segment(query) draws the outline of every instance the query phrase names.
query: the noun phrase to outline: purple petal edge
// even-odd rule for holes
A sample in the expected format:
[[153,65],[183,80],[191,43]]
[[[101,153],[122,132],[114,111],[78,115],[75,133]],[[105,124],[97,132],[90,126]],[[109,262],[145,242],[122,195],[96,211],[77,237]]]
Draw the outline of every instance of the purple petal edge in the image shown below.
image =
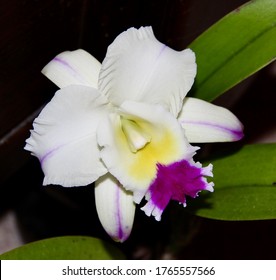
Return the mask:
[[130,232],[127,227],[125,229],[122,223],[122,215],[120,206],[121,202],[121,194],[120,196],[121,190],[120,191],[121,186],[119,182],[118,183],[118,187],[117,189],[115,198],[114,198],[116,202],[116,210],[115,217],[117,225],[118,225],[117,232],[108,233],[112,239],[119,242],[123,242],[129,237],[130,233]]
[[85,84],[86,82],[82,76],[81,77],[80,73],[75,70],[66,60],[62,59],[59,57],[55,57],[52,61],[56,62],[62,65],[65,69],[67,71],[71,74],[70,75],[78,79],[80,82]]
[[41,166],[42,166],[46,159],[47,159],[51,156],[62,147],[65,145],[61,145],[57,147],[52,149],[52,150],[49,151],[41,157],[39,159]]
[[242,125],[240,125],[239,129],[231,129],[227,127],[215,124],[205,122],[181,121],[181,123],[185,129],[185,124],[194,124],[204,126],[208,126],[218,130],[224,131],[232,136],[232,140],[235,141],[241,140],[244,136],[243,129]]
[[116,238],[117,239],[120,241],[123,241],[124,237],[124,235],[122,227],[121,219],[122,217],[121,218],[120,203],[120,191],[119,186],[116,192],[116,210],[117,208],[116,214],[116,218],[118,226],[118,230]]
[[211,181],[209,184],[204,176],[213,176],[212,171],[212,166],[211,164],[206,167],[202,167],[200,163],[196,163],[185,160],[182,160],[166,166],[165,165],[157,164],[157,174],[155,179],[150,186],[146,198],[148,201],[146,205],[142,209],[148,216],[152,215],[155,216],[156,220],[160,220],[162,213],[168,204],[170,200],[175,200],[186,206],[186,196],[197,197],[199,192],[203,190],[211,191],[212,193],[214,184]]

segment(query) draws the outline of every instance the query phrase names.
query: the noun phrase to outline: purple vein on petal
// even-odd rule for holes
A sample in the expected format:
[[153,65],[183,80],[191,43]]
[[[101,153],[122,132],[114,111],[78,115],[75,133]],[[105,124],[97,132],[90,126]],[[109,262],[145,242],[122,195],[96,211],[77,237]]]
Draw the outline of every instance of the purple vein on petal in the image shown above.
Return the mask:
[[158,55],[157,54],[156,60],[158,60],[160,58],[167,47],[165,44],[164,44],[161,49]]
[[232,135],[233,139],[234,140],[238,141],[238,140],[242,139],[244,135],[242,127],[239,128],[241,129],[232,129],[221,125],[210,123],[204,122],[186,121],[181,121],[181,123],[184,127],[185,129],[185,124],[193,124],[201,126],[205,126],[210,127],[214,129],[223,131],[227,132],[227,133]]
[[60,57],[56,57],[52,60],[58,63],[64,67],[65,71],[67,71],[70,75],[74,77],[80,82],[83,84],[87,84],[86,83],[85,79],[81,76],[79,72],[74,69],[67,61],[60,58]]
[[49,151],[41,157],[39,159],[41,165],[43,165],[43,164],[45,161],[47,159],[51,156],[62,147],[65,145],[61,145],[57,147],[52,149],[52,150]]
[[118,181],[118,187],[116,191],[116,218],[118,227],[117,238],[120,240],[122,240],[124,236],[122,228],[121,217],[122,219],[121,215],[120,206],[121,201],[120,190],[121,192],[120,186]]

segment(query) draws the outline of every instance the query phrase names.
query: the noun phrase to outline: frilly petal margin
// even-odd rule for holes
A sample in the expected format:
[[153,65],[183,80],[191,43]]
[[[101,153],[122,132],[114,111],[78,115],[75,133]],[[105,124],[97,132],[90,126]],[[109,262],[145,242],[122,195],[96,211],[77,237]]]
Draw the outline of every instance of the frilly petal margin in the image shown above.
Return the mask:
[[131,28],[119,35],[109,47],[107,51],[106,57],[103,62],[99,77],[99,89],[114,105],[119,106],[126,100],[141,102],[152,104],[160,104],[168,110],[176,117],[181,108],[182,101],[193,84],[196,72],[195,54],[189,49],[181,51],[176,51],[161,43],[155,37],[151,27],[142,27],[139,29]]
[[71,85],[79,85],[90,86],[94,88],[98,88],[98,78],[101,66],[100,62],[87,52],[81,49],[73,51],[66,51],[59,54],[42,69],[42,73],[60,88],[62,88]]
[[201,163],[194,163],[192,159],[190,161],[186,160],[183,160],[167,165],[158,164],[157,169],[158,169],[156,177],[150,186],[146,196],[147,204],[141,208],[147,216],[153,215],[157,221],[160,221],[162,213],[170,200],[175,200],[186,206],[186,195],[195,198],[201,190],[213,191],[214,182],[208,183],[204,176],[213,176],[212,169],[212,165],[210,164],[206,167],[202,167]]
[[107,116],[109,108],[104,97],[99,94],[95,89],[83,86],[69,86],[57,91],[52,99],[44,108],[34,122],[30,138],[26,140],[26,144],[25,149],[29,151],[38,158],[45,176],[43,184],[58,184],[66,187],[86,185],[93,182],[108,171],[100,160],[100,153],[96,138],[96,132],[99,122]]
[[136,207],[133,201],[133,197],[131,192],[126,191],[118,181],[109,172],[107,174],[98,179],[95,183],[95,197],[96,207],[99,219],[103,227],[110,237],[119,242],[124,242],[129,236],[131,232],[135,215],[135,211]]
[[237,141],[243,138],[243,125],[234,114],[225,108],[221,107],[199,99],[193,98],[185,98],[182,109],[178,117],[178,119],[185,131],[186,136],[190,143],[199,143],[218,142]]

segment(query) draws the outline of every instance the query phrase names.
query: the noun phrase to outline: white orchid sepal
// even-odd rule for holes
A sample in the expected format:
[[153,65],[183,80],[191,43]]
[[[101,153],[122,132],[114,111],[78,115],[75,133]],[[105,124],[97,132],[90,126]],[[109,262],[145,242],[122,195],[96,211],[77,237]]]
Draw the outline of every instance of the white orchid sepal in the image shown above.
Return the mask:
[[52,60],[42,69],[42,73],[60,88],[63,88],[70,85],[80,85],[89,86],[94,88],[98,88],[98,78],[100,71],[101,67],[101,63],[87,52],[81,49],[74,51],[67,51],[63,52],[58,55]]
[[243,126],[236,116],[231,112],[225,108],[221,107],[199,99],[189,97],[184,100],[182,108],[178,116],[178,119],[180,123],[185,130],[186,137],[190,143],[199,143],[222,142],[237,141],[243,138]]
[[129,236],[132,230],[136,207],[133,201],[132,193],[125,190],[118,180],[109,173],[98,179],[95,184],[95,197],[96,207],[99,219],[101,223],[105,230],[113,240],[120,242],[124,242]]

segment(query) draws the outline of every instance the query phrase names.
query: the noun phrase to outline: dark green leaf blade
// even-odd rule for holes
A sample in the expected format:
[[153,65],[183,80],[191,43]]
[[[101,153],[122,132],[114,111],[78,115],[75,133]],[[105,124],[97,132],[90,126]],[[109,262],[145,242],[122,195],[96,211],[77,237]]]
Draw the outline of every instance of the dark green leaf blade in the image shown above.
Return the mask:
[[70,260],[104,260],[121,259],[125,259],[124,255],[117,248],[113,246],[108,243],[96,238],[80,236],[67,236],[63,237],[59,237],[42,240],[30,243],[10,251],[1,255],[0,258],[2,260]]
[[226,156],[213,160],[215,189],[214,193],[203,193],[195,200],[191,200],[188,205],[187,210],[194,213],[199,216],[215,219],[226,220],[255,220],[276,219],[276,144],[257,144],[255,145],[247,145],[238,151]]
[[214,219],[222,220],[235,221],[258,220],[276,219],[276,186],[258,185],[260,186],[243,186],[229,187],[218,189],[213,193],[204,195],[194,204],[191,207],[188,211],[193,212],[198,216]]
[[228,155],[212,160],[215,185],[217,189],[234,186],[250,186],[265,185],[272,186],[276,181],[276,144],[273,143],[269,144],[256,144],[243,146],[240,150]]
[[229,14],[211,27],[195,40],[189,47],[196,53],[198,68],[198,72],[192,94],[195,97],[211,101],[224,92],[268,64],[275,59],[276,53],[276,1],[272,0],[255,0],[248,3]]

